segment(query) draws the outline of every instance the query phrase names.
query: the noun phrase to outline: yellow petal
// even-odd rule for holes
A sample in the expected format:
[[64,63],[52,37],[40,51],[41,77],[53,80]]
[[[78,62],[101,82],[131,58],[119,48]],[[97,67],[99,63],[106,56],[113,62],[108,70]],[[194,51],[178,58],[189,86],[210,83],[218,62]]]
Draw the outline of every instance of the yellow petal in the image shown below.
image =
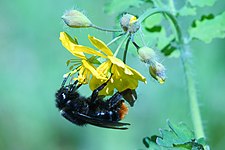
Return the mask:
[[113,65],[112,68],[112,74],[113,72],[112,78],[114,82],[113,84],[116,89],[121,92],[122,91],[123,91],[129,88],[130,89],[135,89],[138,85],[138,80],[136,79],[131,75],[129,75],[125,74],[124,69],[119,67],[115,65]]
[[122,70],[122,68],[118,68],[118,72],[120,72],[120,76],[118,79],[116,76],[112,77],[114,80],[114,87],[120,92],[125,90],[129,88],[130,89],[136,89],[138,85],[138,80],[134,78],[133,77],[133,76],[126,75]]
[[108,57],[112,63],[122,68],[125,68],[125,64],[123,63],[124,62],[119,59],[113,56],[108,56]]
[[113,78],[116,80],[120,78],[121,78],[121,73],[119,71],[118,67],[115,65],[113,65],[111,69],[112,75],[113,73]]
[[107,61],[103,63],[97,68],[98,73],[103,74],[106,76],[107,76],[109,71],[110,71],[112,63],[109,61]]
[[128,75],[133,75],[133,72],[129,69],[126,67],[124,69],[124,73]]
[[74,51],[74,46],[78,43],[70,37],[66,32],[60,32],[60,39],[61,41],[63,46],[75,56],[80,58],[82,59],[86,59],[85,54],[84,56],[83,52]]
[[121,92],[127,89],[136,89],[138,85],[138,81],[133,79],[134,78],[123,78],[119,80],[116,80],[114,84],[115,84],[115,88],[120,92]]
[[96,70],[93,65],[91,65],[88,61],[84,60],[82,60],[83,66],[90,71],[92,75],[96,77],[97,79],[101,79],[105,80],[107,79],[101,76],[100,75]]
[[76,52],[83,52],[89,54],[96,55],[101,57],[106,58],[106,56],[99,52],[91,48],[81,45],[75,45],[71,51],[71,53]]
[[[99,87],[100,86],[107,81],[105,80],[100,80],[94,77],[93,76],[89,83],[89,86],[92,91]],[[113,85],[115,84],[110,84],[112,83],[108,82],[105,88],[102,89],[99,93],[99,95],[112,95],[114,92],[114,87]]]
[[127,68],[132,71],[133,75],[133,79],[134,78],[143,82],[147,83],[146,78],[139,73],[139,72],[132,68],[127,65],[126,66]]
[[88,35],[88,37],[90,41],[92,44],[93,45],[98,49],[105,53],[105,54],[109,56],[113,56],[113,53],[112,52],[107,46],[104,42],[92,36]]
[[83,75],[84,69],[86,68],[82,67],[81,67],[79,71],[79,76]]

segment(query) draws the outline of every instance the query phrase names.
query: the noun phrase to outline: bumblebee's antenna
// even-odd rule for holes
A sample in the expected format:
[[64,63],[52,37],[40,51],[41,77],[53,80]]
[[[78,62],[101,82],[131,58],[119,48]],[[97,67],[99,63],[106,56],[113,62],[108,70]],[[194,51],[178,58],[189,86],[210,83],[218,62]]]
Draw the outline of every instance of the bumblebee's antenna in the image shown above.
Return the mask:
[[64,79],[61,85],[61,87],[64,87],[65,84],[70,75],[70,73],[65,77],[64,78]]

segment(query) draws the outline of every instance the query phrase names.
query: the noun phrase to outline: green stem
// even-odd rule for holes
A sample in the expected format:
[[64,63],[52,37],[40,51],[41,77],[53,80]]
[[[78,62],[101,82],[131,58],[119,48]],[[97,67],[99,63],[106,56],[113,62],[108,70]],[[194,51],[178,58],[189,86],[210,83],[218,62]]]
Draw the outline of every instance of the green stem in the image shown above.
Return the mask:
[[173,0],[169,0],[169,3],[170,9],[173,15],[177,14],[176,13],[175,4],[174,6],[174,1]]
[[122,34],[116,37],[111,41],[107,44],[108,47],[115,42],[121,38],[124,34]]
[[89,27],[91,27],[102,31],[111,32],[122,32],[122,30],[120,30],[108,29],[97,26],[93,24]]
[[194,127],[195,135],[197,139],[202,138],[206,137],[205,136],[202,124],[201,116],[200,111],[198,104],[198,102],[196,88],[193,76],[192,75],[192,68],[190,64],[189,59],[186,54],[191,52],[189,51],[188,50],[186,46],[185,48],[181,30],[175,17],[168,11],[161,9],[156,9],[158,8],[154,9],[150,9],[146,11],[143,15],[139,17],[138,21],[141,23],[143,21],[148,17],[155,14],[160,13],[161,13],[167,16],[170,20],[175,30],[177,42],[178,42],[179,49],[181,53],[181,59],[183,66],[185,75],[186,83],[188,88],[188,92],[190,103],[190,107],[192,118],[193,125]]
[[127,39],[128,37],[126,33],[126,36],[121,43],[120,43],[115,52],[114,55],[116,57],[123,44]]

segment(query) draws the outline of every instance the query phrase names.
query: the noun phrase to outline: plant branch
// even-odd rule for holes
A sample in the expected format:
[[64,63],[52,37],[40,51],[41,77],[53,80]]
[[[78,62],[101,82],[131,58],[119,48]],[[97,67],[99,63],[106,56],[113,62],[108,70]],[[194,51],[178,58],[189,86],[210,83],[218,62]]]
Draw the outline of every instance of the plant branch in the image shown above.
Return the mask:
[[104,28],[97,26],[93,24],[89,27],[91,27],[102,31],[111,32],[122,32],[122,30],[117,30]]
[[148,17],[158,13],[160,13],[167,16],[166,18],[169,18],[174,28],[178,45],[178,49],[180,50],[181,54],[181,60],[183,65],[185,76],[186,82],[188,89],[188,94],[190,103],[190,107],[194,129],[195,135],[197,139],[201,138],[205,138],[205,136],[202,124],[201,116],[198,104],[198,100],[197,95],[196,88],[193,76],[192,75],[192,68],[190,64],[189,59],[187,56],[187,53],[190,53],[187,48],[184,44],[184,41],[180,27],[174,15],[172,15],[169,11],[161,9],[155,8],[156,9],[151,9],[147,10],[144,14],[140,16],[138,20],[140,23],[144,21]]

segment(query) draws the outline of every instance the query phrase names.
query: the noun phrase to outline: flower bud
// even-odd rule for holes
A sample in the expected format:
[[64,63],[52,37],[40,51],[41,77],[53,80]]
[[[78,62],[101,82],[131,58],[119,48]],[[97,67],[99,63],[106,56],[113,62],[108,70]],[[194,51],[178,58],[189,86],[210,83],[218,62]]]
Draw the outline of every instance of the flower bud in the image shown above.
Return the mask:
[[142,61],[146,63],[151,64],[151,63],[156,61],[157,59],[157,57],[155,51],[153,49],[146,46],[139,48],[138,51],[139,56],[141,60]]
[[67,12],[62,16],[63,21],[70,27],[75,28],[83,28],[92,26],[92,24],[90,20],[82,13],[76,10],[71,10]]
[[134,33],[138,31],[140,27],[140,23],[138,21],[136,17],[130,14],[125,14],[125,16],[124,14],[120,20],[120,24],[124,31],[127,32]]
[[152,64],[151,64],[149,68],[149,72],[151,76],[155,79],[161,84],[163,84],[165,81],[166,78],[165,69],[166,71],[165,67],[160,63],[156,62]]

